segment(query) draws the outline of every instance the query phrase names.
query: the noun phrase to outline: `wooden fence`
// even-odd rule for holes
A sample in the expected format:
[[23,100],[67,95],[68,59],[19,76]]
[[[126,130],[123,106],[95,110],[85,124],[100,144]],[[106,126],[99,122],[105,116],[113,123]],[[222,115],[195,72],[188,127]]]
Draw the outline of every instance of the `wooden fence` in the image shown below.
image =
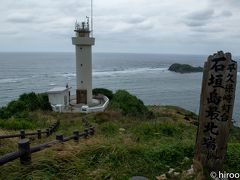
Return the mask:
[[56,140],[51,141],[43,144],[36,145],[32,147],[30,147],[30,140],[28,139],[20,139],[20,141],[18,143],[18,151],[9,153],[4,155],[0,157],[0,166],[12,161],[18,158],[20,158],[20,163],[24,165],[30,164],[31,162],[31,154],[41,151],[54,145],[59,143],[63,143],[65,142],[73,139],[76,142],[78,142],[80,137],[82,137],[87,138],[90,134],[90,136],[94,135],[95,131],[95,128],[93,127],[89,127],[89,128],[84,130],[84,132],[75,131],[74,130],[73,135],[67,137],[63,137],[63,135],[61,134],[56,135]]
[[47,137],[51,135],[52,133],[56,131],[60,124],[60,121],[58,120],[54,123],[48,128],[44,130],[39,129],[35,132],[26,132],[23,130],[20,131],[19,134],[14,134],[4,135],[0,135],[0,139],[5,139],[19,137],[22,139],[25,139],[27,135],[28,136],[33,136],[37,135],[38,139],[41,139],[42,138],[42,134],[46,134]]

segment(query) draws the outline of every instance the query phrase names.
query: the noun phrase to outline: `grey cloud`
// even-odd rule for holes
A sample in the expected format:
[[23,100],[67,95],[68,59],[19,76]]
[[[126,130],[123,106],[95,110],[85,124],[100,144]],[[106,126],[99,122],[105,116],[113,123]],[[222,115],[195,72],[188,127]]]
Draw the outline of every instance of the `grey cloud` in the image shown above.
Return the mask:
[[6,19],[7,22],[18,23],[30,23],[34,21],[35,19],[33,16],[25,14],[20,14],[21,13],[17,14],[13,14],[9,15]]
[[208,20],[212,18],[214,14],[214,10],[212,9],[204,9],[206,10],[196,11],[191,13],[187,15],[187,18],[191,20],[195,20],[199,21]]
[[224,28],[216,28],[212,27],[214,28],[210,27],[199,27],[197,28],[193,28],[192,31],[203,33],[213,33],[224,32]]
[[129,17],[123,18],[126,19],[128,23],[135,24],[141,23],[145,21],[147,19],[145,17],[138,15],[134,15]]
[[209,0],[210,4],[217,5],[224,5],[222,6],[226,8],[226,4],[228,6],[239,8],[240,2],[239,0]]
[[185,20],[184,21],[187,26],[191,27],[195,27],[206,26],[210,20],[214,17],[214,13],[215,13],[213,9],[203,9],[203,10],[192,12],[185,16]]
[[185,22],[186,25],[192,27],[204,26],[208,23],[204,21],[188,21],[190,22]]
[[[219,44],[215,39],[221,39],[228,47],[237,51],[240,44],[239,38],[233,38],[239,33],[240,11],[237,9],[240,4],[240,0],[205,0],[201,1],[197,0],[151,0],[151,2],[144,0],[94,0],[94,35],[96,39],[96,46],[93,47],[97,51],[113,51],[116,49],[120,51],[128,51],[133,47],[138,51],[158,51],[160,46],[161,51],[174,51],[189,52],[199,50],[199,48],[191,48],[188,42],[195,41],[195,47],[201,46],[204,47],[203,51],[208,48],[208,44],[212,43],[214,47],[218,48]],[[64,49],[73,51],[71,44],[71,38],[74,34],[74,25],[76,18],[80,21],[90,14],[90,0],[59,0],[55,1],[51,0],[8,0],[1,2],[0,11],[0,21],[1,25],[0,34],[0,49],[18,51],[19,47],[15,42],[16,37],[20,37],[25,51],[31,51],[35,49],[43,50],[56,51]],[[232,43],[225,42],[225,37],[231,41],[237,42],[233,47]],[[4,42],[9,42],[8,47]],[[114,44],[114,48],[110,45]],[[177,49],[178,47],[182,50]]]
[[0,30],[0,34],[1,36],[8,35],[17,35],[18,33],[18,31],[14,30]]
[[221,12],[220,16],[223,17],[230,17],[234,14],[232,12],[228,10],[225,10]]

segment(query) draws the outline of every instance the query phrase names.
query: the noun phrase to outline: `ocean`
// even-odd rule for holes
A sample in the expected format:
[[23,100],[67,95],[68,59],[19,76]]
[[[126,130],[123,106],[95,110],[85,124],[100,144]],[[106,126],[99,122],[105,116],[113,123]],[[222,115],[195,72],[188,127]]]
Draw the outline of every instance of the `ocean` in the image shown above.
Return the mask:
[[[184,63],[196,66],[203,66],[207,58],[207,55],[185,55],[163,54],[140,54],[118,53],[93,53],[93,88],[101,87],[110,89],[114,91],[121,89],[125,89],[143,100],[146,105],[176,105],[197,113],[199,112],[200,93],[201,89],[202,73],[180,74],[168,71],[168,67],[174,63]],[[55,86],[66,86],[67,83],[74,90],[76,86],[75,61],[75,54],[73,53],[0,53],[0,106],[4,106],[10,101],[17,98],[21,94],[25,92],[45,92]],[[236,94],[235,106],[233,118],[237,125],[240,126],[240,65],[238,67],[238,80]],[[240,64],[239,56],[234,58]]]

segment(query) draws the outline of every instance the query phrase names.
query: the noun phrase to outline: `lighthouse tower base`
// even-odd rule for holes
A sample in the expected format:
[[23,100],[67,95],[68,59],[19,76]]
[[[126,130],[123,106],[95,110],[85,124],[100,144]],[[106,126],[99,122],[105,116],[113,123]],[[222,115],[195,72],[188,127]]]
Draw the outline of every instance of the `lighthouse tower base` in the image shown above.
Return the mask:
[[83,90],[77,89],[76,92],[76,103],[79,104],[90,104],[93,102],[87,102],[87,90]]
[[[105,96],[100,94],[96,96],[93,96],[92,101],[91,99],[91,104],[81,103],[83,102],[79,103],[77,101],[77,95],[75,96],[71,96],[70,107],[68,112],[76,112],[87,113],[96,112],[100,112],[104,111],[107,107],[109,103],[109,99]],[[80,90],[80,93],[82,97],[81,91],[83,90]],[[80,99],[81,102],[84,99]]]

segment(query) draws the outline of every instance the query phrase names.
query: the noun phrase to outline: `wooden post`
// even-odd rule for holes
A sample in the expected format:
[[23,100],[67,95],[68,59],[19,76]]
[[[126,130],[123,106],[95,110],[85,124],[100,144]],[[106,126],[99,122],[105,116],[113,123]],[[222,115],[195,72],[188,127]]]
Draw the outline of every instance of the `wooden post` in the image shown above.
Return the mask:
[[74,140],[76,142],[80,141],[79,140],[79,131],[77,130],[72,133],[75,135]]
[[56,136],[56,140],[60,140],[58,141],[63,142],[63,138],[64,139],[62,134],[57,134]]
[[83,137],[87,138],[88,136],[88,129],[85,129],[84,132],[85,132],[85,136]]
[[41,129],[38,129],[37,132],[38,139],[41,139]]
[[50,131],[47,127],[46,131],[46,135],[47,137],[50,136]]
[[195,152],[195,163],[194,168],[197,172],[197,167],[199,163],[203,166],[208,173],[212,171],[217,172],[222,170],[223,164],[227,149],[227,145],[233,110],[234,104],[236,83],[237,73],[237,63],[232,60],[230,52],[225,54],[221,51],[211,56],[209,56],[208,60],[205,64],[203,75],[202,84],[201,98],[200,103],[199,120],[199,124],[196,141]]
[[55,132],[57,125],[57,123],[54,123],[53,126],[53,132]]
[[95,133],[95,131],[94,127],[90,127],[90,135],[94,135]]
[[51,135],[53,132],[53,127],[51,125],[49,128],[49,134]]
[[20,133],[20,138],[23,139],[27,136],[25,136],[25,131],[23,130],[21,130]]
[[31,154],[30,147],[30,143],[29,139],[21,139],[18,143],[18,147],[20,155],[20,163],[26,165],[31,163]]

